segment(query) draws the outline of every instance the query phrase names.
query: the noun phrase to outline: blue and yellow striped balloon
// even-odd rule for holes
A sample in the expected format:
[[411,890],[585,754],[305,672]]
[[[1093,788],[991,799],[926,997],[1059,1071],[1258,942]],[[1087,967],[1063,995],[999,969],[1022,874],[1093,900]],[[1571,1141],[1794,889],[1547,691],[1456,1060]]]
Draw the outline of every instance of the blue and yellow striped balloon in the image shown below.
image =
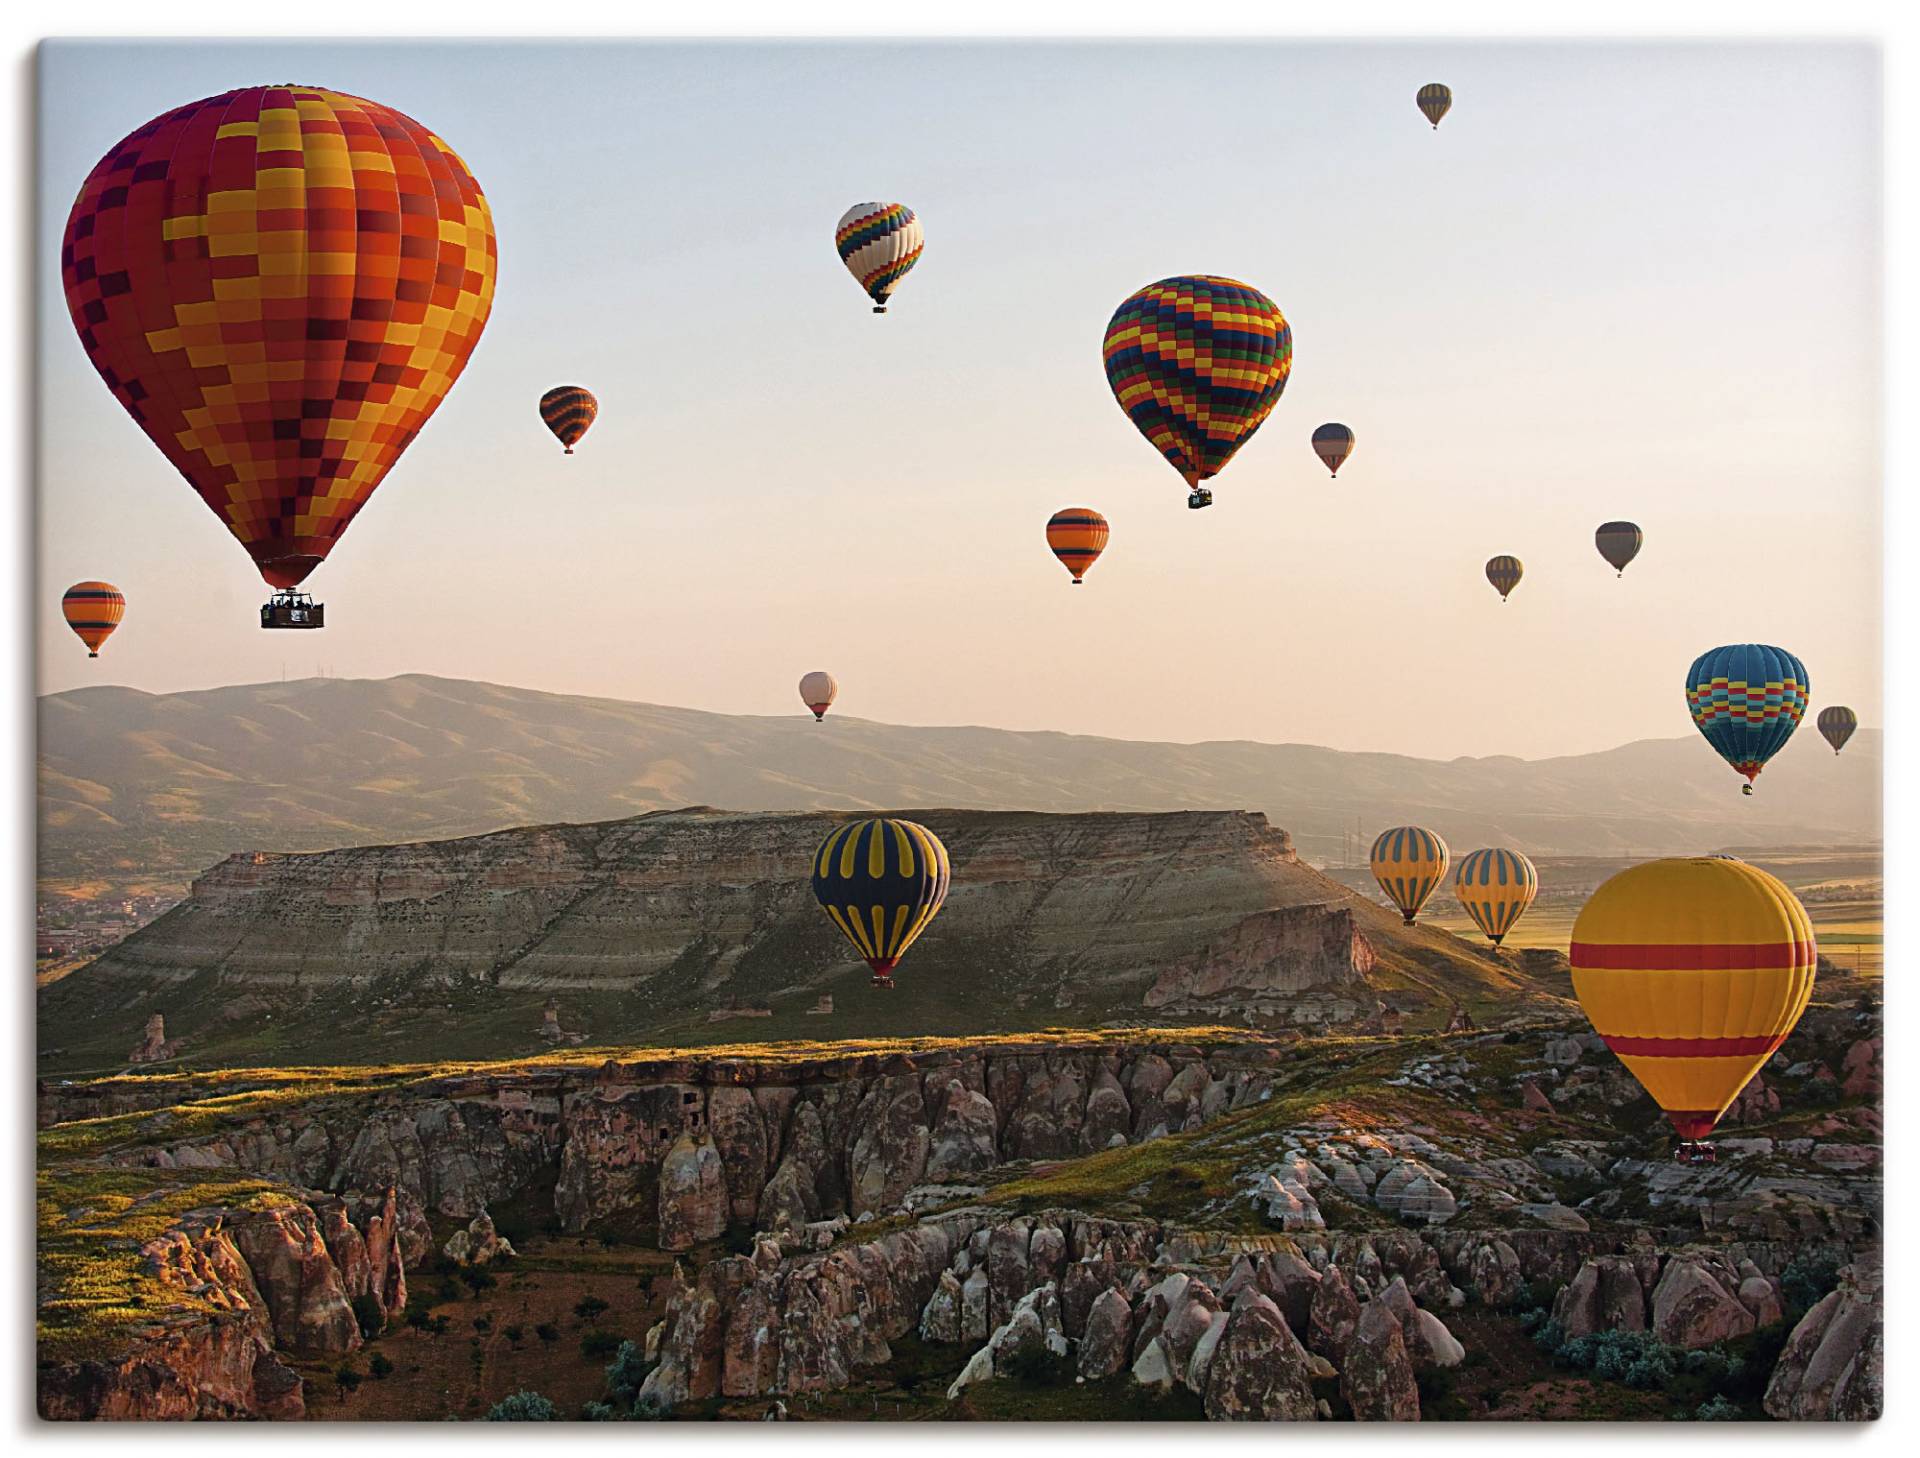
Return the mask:
[[822,843],[814,860],[812,884],[815,896],[828,915],[873,969],[875,987],[892,987],[892,969],[941,908],[950,886],[950,865],[945,847],[932,832],[915,822],[875,817],[837,826]]
[[1455,875],[1454,892],[1470,919],[1497,946],[1530,905],[1538,891],[1538,875],[1531,861],[1519,852],[1503,849],[1480,849],[1463,858]]
[[1380,833],[1370,851],[1370,868],[1382,890],[1403,914],[1404,924],[1413,926],[1418,912],[1445,877],[1450,859],[1448,847],[1438,834],[1418,826],[1400,826]]
[[1785,745],[1804,715],[1811,693],[1806,670],[1798,658],[1782,649],[1761,643],[1720,646],[1696,658],[1687,675],[1686,698],[1694,723],[1716,752],[1748,781],[1741,793],[1752,794],[1752,783],[1768,760]]

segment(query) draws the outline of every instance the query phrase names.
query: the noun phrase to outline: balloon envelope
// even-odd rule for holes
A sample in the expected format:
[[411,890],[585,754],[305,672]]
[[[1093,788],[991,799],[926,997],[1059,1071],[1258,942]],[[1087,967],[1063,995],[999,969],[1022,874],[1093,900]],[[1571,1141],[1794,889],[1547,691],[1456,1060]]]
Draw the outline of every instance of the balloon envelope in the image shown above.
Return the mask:
[[1785,745],[1802,718],[1809,701],[1810,686],[1804,666],[1793,654],[1767,644],[1736,644],[1715,648],[1697,658],[1687,673],[1686,698],[1694,722],[1711,747],[1751,784],[1769,759]]
[[1419,88],[1415,104],[1436,130],[1443,116],[1450,110],[1452,99],[1450,88],[1443,83],[1429,83]]
[[1477,927],[1497,946],[1529,907],[1538,890],[1538,875],[1531,861],[1520,853],[1503,849],[1477,849],[1462,860],[1455,875],[1454,894]]
[[799,683],[800,698],[815,713],[816,721],[820,721],[837,696],[837,684],[831,675],[823,671],[815,671],[805,674]]
[[247,550],[270,586],[298,585],[327,555],[458,378],[486,322],[495,289],[495,236],[485,197],[464,164],[439,138],[410,118],[377,103],[320,88],[278,85],[233,91],[180,107],[149,122],[116,145],[85,179],[66,226],[61,262],[67,304],[84,349],[115,397]]
[[74,584],[63,594],[62,609],[66,622],[88,649],[90,657],[98,657],[100,647],[122,621],[125,609],[125,596],[109,582],[90,580]]
[[1643,543],[1642,530],[1632,522],[1617,521],[1605,523],[1596,530],[1596,546],[1601,556],[1622,575],[1626,566],[1636,557]]
[[563,446],[565,454],[572,454],[574,445],[582,438],[597,417],[597,400],[591,392],[581,386],[558,386],[545,392],[539,401],[539,412],[543,421]]
[[1573,989],[1595,1030],[1659,1105],[1685,1140],[1703,1138],[1793,1028],[1807,1005],[1814,982],[1817,948],[1809,916],[1790,890],[1770,874],[1730,857],[1656,860],[1621,871],[1595,891],[1575,920],[1570,949]]
[[1857,717],[1850,708],[1843,706],[1831,706],[1822,710],[1817,719],[1817,729],[1838,755],[1857,727]]
[[1252,286],[1216,276],[1179,276],[1152,283],[1124,300],[1110,320],[1102,345],[1105,368],[1114,397],[1135,426],[1192,487],[1220,472],[1270,414],[1289,380],[1292,354],[1291,330],[1278,306]]
[[1355,442],[1354,432],[1344,424],[1328,423],[1315,428],[1312,438],[1312,445],[1316,454],[1336,478],[1339,467],[1352,452]]
[[875,303],[875,312],[884,312],[891,293],[920,258],[924,246],[923,231],[914,211],[903,204],[873,202],[857,204],[843,215],[836,226],[835,245],[844,264]]
[[1109,538],[1109,526],[1103,515],[1090,508],[1065,508],[1055,513],[1047,523],[1046,534],[1049,547],[1070,573],[1074,584],[1079,584],[1084,574],[1097,561]]
[[1401,826],[1382,832],[1372,845],[1369,861],[1375,879],[1394,905],[1401,910],[1405,925],[1413,925],[1418,912],[1445,877],[1450,859],[1448,847],[1438,834],[1418,826]]
[[1488,580],[1496,589],[1504,602],[1523,576],[1523,567],[1519,559],[1509,555],[1500,555],[1489,559],[1485,566],[1485,574]]
[[816,854],[812,884],[815,896],[825,911],[872,968],[878,985],[889,985],[893,968],[938,912],[948,892],[951,872],[946,848],[932,832],[912,821],[875,818],[844,823],[827,836]]

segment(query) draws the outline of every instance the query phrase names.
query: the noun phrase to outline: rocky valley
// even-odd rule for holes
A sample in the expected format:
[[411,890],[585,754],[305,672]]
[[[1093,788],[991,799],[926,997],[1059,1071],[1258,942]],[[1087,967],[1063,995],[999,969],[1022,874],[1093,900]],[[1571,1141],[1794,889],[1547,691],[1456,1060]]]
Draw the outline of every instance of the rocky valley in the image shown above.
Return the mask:
[[[1527,1415],[1873,1417],[1880,1406],[1878,1007],[1849,996],[1818,1003],[1731,1116],[1714,1166],[1673,1164],[1655,1110],[1576,1021],[1523,1017],[1504,1029],[1300,1038],[1219,1027],[606,1056],[581,1050],[461,1069],[268,1069],[134,1074],[41,1086],[41,1408],[49,1416],[473,1416],[511,1380],[584,1401],[587,1416],[1093,1416],[1400,1419]],[[474,1331],[463,1365],[452,1319]]]

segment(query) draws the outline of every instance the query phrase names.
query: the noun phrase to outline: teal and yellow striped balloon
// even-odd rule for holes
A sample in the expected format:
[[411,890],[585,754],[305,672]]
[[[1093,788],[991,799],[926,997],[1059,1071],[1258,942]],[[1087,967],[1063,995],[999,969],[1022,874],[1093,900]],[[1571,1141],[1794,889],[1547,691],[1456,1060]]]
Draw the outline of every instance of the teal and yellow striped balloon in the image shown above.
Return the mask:
[[886,818],[872,818],[840,824],[825,838],[815,857],[812,882],[814,894],[824,910],[873,969],[875,987],[891,987],[893,967],[940,910],[950,887],[950,864],[946,848],[932,832],[915,822]]
[[1439,884],[1444,880],[1451,855],[1442,837],[1419,826],[1399,826],[1380,833],[1370,851],[1370,868],[1381,888],[1403,914],[1404,925],[1414,926],[1417,914]]
[[1457,869],[1454,885],[1455,895],[1471,920],[1496,946],[1530,906],[1538,890],[1538,875],[1531,861],[1519,852],[1503,849],[1480,849],[1466,856]]

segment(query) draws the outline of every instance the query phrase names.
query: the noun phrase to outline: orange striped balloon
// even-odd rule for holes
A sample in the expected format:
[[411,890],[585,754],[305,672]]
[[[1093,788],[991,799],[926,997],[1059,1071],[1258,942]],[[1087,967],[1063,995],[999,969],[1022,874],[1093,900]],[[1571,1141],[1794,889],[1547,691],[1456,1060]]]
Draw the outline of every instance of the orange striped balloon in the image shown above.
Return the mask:
[[1065,508],[1054,513],[1047,524],[1046,535],[1049,547],[1071,574],[1073,585],[1080,585],[1084,574],[1100,556],[1109,539],[1109,525],[1103,515],[1089,507]]
[[542,420],[563,445],[565,454],[572,454],[574,445],[582,438],[597,417],[597,400],[591,392],[581,386],[557,386],[544,393],[539,403],[539,409]]
[[1655,860],[1621,871],[1596,890],[1574,921],[1569,954],[1574,991],[1595,1030],[1662,1109],[1684,1141],[1701,1140],[1794,1027],[1810,1000],[1818,955],[1814,931],[1804,907],[1778,878],[1734,858],[1718,857]]
[[101,646],[121,622],[125,611],[125,596],[111,584],[103,581],[90,580],[74,584],[63,594],[62,609],[67,624],[88,648],[90,657],[97,658]]

